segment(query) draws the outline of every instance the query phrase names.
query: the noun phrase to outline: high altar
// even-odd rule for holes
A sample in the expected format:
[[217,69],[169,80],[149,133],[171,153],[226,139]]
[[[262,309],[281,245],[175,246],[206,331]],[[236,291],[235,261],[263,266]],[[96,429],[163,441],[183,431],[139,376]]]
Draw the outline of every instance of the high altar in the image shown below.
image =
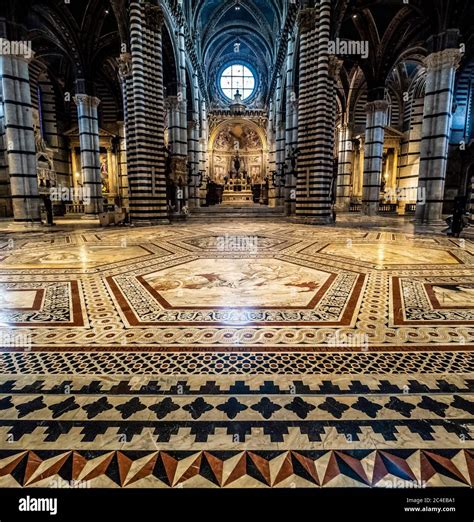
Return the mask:
[[251,180],[245,171],[241,173],[241,160],[238,152],[233,161],[233,168],[225,180],[222,203],[251,202],[253,201],[253,196],[251,184]]

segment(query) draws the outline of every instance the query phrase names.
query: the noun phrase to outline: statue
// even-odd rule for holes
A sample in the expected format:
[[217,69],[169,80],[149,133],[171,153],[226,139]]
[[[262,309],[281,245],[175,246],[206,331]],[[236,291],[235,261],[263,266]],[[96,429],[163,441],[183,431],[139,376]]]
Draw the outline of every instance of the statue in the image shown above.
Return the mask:
[[238,154],[235,156],[234,163],[234,167],[236,172],[239,173],[241,165],[241,163],[239,155]]

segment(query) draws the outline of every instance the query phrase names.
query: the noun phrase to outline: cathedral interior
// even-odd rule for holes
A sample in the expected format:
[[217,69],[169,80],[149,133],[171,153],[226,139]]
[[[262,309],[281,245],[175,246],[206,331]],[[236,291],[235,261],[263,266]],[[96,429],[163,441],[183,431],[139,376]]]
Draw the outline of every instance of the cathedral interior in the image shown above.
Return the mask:
[[47,488],[54,484],[106,489],[204,489],[471,488],[474,484],[474,231],[471,227],[474,199],[474,2],[463,0],[1,0],[0,15],[0,488]]

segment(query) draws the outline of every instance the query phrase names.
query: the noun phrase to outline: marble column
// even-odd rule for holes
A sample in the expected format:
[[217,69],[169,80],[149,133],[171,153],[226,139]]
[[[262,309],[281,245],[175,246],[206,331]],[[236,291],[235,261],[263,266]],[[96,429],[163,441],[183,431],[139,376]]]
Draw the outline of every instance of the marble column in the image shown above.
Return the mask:
[[326,113],[326,129],[330,136],[330,145],[332,153],[332,171],[331,184],[332,188],[331,197],[331,203],[335,202],[337,194],[337,173],[335,173],[334,169],[337,158],[337,152],[335,144],[336,134],[337,98],[337,86],[343,61],[334,55],[329,55],[328,74],[328,98],[329,104]]
[[132,57],[130,53],[121,53],[119,61],[119,73],[121,82],[123,103],[123,122],[119,122],[119,190],[122,208],[129,212],[130,208],[129,195],[128,162],[127,141],[132,138],[134,131],[133,96],[132,65]]
[[288,159],[293,149],[297,147],[297,142],[298,136],[297,132],[298,126],[298,106],[294,82],[295,52],[295,35],[291,33],[288,40],[286,72],[286,87],[287,91],[286,104],[286,121],[285,130],[286,134],[285,138],[286,146],[286,170],[285,201],[286,201],[285,210],[287,215],[294,215],[296,208],[296,173],[292,173],[292,168],[291,161]]
[[191,171],[191,176],[189,188],[189,207],[190,209],[199,207],[200,202],[198,185],[199,177],[199,125],[197,117],[197,114],[193,114],[196,118],[188,122],[188,161]]
[[[79,163],[77,158],[76,147],[72,144],[70,152],[71,162],[72,180],[72,184],[71,184],[75,191],[75,195],[79,194],[78,193],[79,184],[80,178],[79,179],[80,173],[80,168]],[[74,201],[78,198],[75,196]]]
[[127,169],[127,146],[125,134],[125,126],[124,122],[119,122],[119,146],[118,155],[119,153],[118,162],[118,184],[119,182],[118,190],[122,208],[128,210],[129,206],[129,191]]
[[331,197],[331,189],[333,177],[333,154],[334,128],[328,128],[328,107],[332,107],[329,97],[330,86],[329,67],[329,49],[331,6],[330,0],[318,0],[316,8],[305,8],[300,13],[300,82],[298,128],[298,149],[299,147],[297,190],[296,217],[307,223],[323,224],[332,222]]
[[127,167],[129,187],[129,201],[130,215],[132,222],[138,225],[169,224],[166,194],[164,137],[164,98],[162,36],[161,29],[165,18],[160,7],[146,1],[132,0],[129,7],[131,72],[127,87],[127,109],[129,116],[127,126]]
[[[283,117],[282,90],[283,92],[283,79],[280,74],[277,79],[276,94],[276,103],[275,107],[276,113],[276,125],[275,129],[276,133],[275,138],[275,165],[277,173],[280,174],[285,163],[285,147],[286,133],[285,129],[286,121]],[[276,207],[282,207],[284,200],[284,190],[280,185],[282,180],[278,177],[277,182],[278,186],[274,188],[274,201],[273,205]]]
[[24,56],[2,55],[0,59],[0,80],[2,88],[3,105],[4,139],[10,184],[14,220],[22,222],[30,221],[37,222],[41,220],[37,173],[36,150],[34,134],[29,75],[28,61]]
[[384,100],[377,100],[368,103],[366,107],[366,113],[367,117],[365,139],[364,167],[363,182],[362,211],[363,215],[373,216],[377,215],[379,207],[380,198],[381,180],[383,165],[383,159],[385,128],[387,120],[387,116],[388,102]]
[[353,157],[353,144],[351,138],[351,130],[348,124],[344,123],[338,127],[338,172],[336,194],[336,209],[340,212],[348,212],[350,208],[352,181]]
[[415,219],[417,223],[434,224],[443,224],[442,217],[445,182],[447,166],[449,141],[451,128],[456,71],[459,65],[461,57],[460,50],[456,48],[450,48],[429,55],[425,60],[425,64],[427,72],[426,81],[420,156],[420,165],[418,187],[418,199]]
[[[269,179],[268,204],[269,208],[275,208],[276,204],[276,189],[273,185],[273,173],[277,172],[276,138],[276,111],[275,109],[276,105],[274,99],[270,100],[269,113],[269,117],[267,127],[267,134],[269,154],[269,158],[268,162],[269,166]],[[260,202],[263,202],[262,191],[260,197]]]
[[200,136],[199,113],[199,84],[197,74],[194,74],[192,78],[193,89],[192,120],[188,122],[188,161],[190,165],[192,174],[189,189],[189,205],[190,209],[200,207],[199,184],[200,156]]
[[179,148],[176,152],[182,160],[186,160],[188,152],[188,129],[187,106],[187,85],[186,62],[186,53],[184,27],[181,25],[177,31],[178,49],[178,75],[179,79],[178,84],[178,117],[176,123],[178,127],[178,136]]
[[206,176],[208,175],[209,155],[209,130],[206,101],[202,98],[201,103],[201,115],[200,138],[199,145],[200,143],[200,172],[202,175],[202,186],[199,190],[200,202],[200,206],[204,206],[206,203]]
[[179,102],[177,96],[167,96],[165,100],[165,104],[168,115],[168,120],[169,124],[168,128],[169,134],[169,145],[173,153],[173,156],[177,156],[181,155],[180,132],[180,125]]
[[84,196],[87,201],[85,208],[85,213],[89,215],[97,215],[103,211],[102,183],[101,178],[99,137],[98,112],[98,106],[100,102],[98,98],[84,94],[77,94],[74,98],[78,112],[78,119],[81,161]]
[[469,205],[470,219],[470,223],[473,224],[474,222],[474,173],[472,173],[470,181],[471,185],[470,200]]
[[107,161],[108,173],[109,191],[109,195],[115,198],[119,194],[118,187],[117,162],[115,152],[112,143],[107,149]]

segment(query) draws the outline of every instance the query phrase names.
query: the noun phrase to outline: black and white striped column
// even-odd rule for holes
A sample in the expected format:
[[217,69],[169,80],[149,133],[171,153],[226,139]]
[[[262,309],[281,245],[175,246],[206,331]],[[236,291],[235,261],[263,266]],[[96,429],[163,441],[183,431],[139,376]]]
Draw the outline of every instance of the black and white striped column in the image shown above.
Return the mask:
[[77,94],[74,98],[78,112],[78,120],[81,160],[81,167],[83,184],[85,207],[85,213],[88,215],[97,215],[103,211],[103,205],[102,186],[100,162],[99,128],[98,121],[98,106],[100,102],[98,98],[84,94]]
[[452,112],[456,73],[461,57],[459,49],[451,48],[430,54],[425,61],[427,71],[420,156],[420,166],[418,188],[418,199],[415,218],[418,223],[433,224],[442,224],[442,217],[445,182],[452,117]]
[[205,178],[208,174],[209,157],[209,153],[208,149],[209,145],[209,127],[206,101],[202,98],[201,103],[200,139],[199,143],[200,153],[199,157],[200,171],[203,177],[202,186],[199,190],[200,202],[200,206],[204,206],[206,203],[206,195],[207,191]]
[[351,130],[348,124],[342,123],[338,128],[338,171],[336,195],[336,210],[340,212],[348,212],[350,208],[352,181],[353,151],[352,135]]
[[288,44],[286,70],[286,87],[287,91],[286,106],[286,121],[285,130],[286,134],[285,138],[286,146],[287,171],[285,189],[286,215],[295,215],[296,197],[296,175],[292,171],[292,167],[291,163],[288,159],[294,148],[297,148],[298,134],[298,104],[296,92],[296,88],[294,84],[295,50],[295,36],[293,33],[289,35]]
[[184,28],[181,25],[178,31],[178,67],[179,71],[178,94],[178,116],[176,124],[177,126],[177,139],[176,143],[180,146],[174,152],[184,161],[186,160],[188,152],[188,135],[187,112],[187,86],[186,63],[186,54]]
[[329,128],[327,112],[331,102],[329,98],[329,48],[331,5],[330,0],[318,0],[316,8],[303,9],[300,13],[299,20],[301,30],[300,55],[300,86],[298,124],[298,146],[300,150],[298,162],[296,217],[310,223],[328,223],[332,222],[331,198],[330,194],[333,174],[333,138],[334,128]]
[[2,87],[4,126],[4,140],[9,176],[14,220],[22,222],[30,221],[37,222],[41,221],[37,174],[36,152],[34,134],[31,96],[29,78],[28,60],[24,56],[0,55],[0,80]]
[[131,120],[127,126],[127,166],[129,186],[130,215],[133,223],[140,225],[169,223],[166,198],[164,142],[164,101],[161,27],[163,23],[163,14],[160,8],[144,0],[132,0],[129,9],[130,23],[131,79],[127,94],[128,115]]
[[470,200],[469,204],[470,222],[471,224],[474,223],[474,173],[470,175],[472,176],[470,181],[471,185]]
[[[7,149],[5,131],[5,120],[4,111],[0,111],[0,217],[11,217],[13,212],[12,207],[12,202],[10,190],[10,182],[8,174]],[[0,80],[0,105],[3,105],[3,94],[2,83]]]
[[189,190],[189,207],[192,209],[200,206],[199,187],[199,159],[200,151],[199,134],[200,130],[199,121],[199,87],[198,78],[195,73],[192,78],[193,93],[192,114],[192,120],[188,122],[188,161],[191,168],[191,176]]
[[388,102],[384,100],[377,100],[368,103],[366,106],[366,114],[367,118],[366,122],[365,143],[364,168],[363,181],[362,214],[369,216],[373,216],[377,215],[379,209],[381,185],[381,180],[383,165],[383,158],[385,129],[387,118]]
[[132,68],[132,61],[130,53],[122,53],[119,60],[119,70],[122,90],[124,122],[120,124],[119,131],[119,188],[122,207],[129,213],[129,188],[128,175],[127,152],[127,139],[130,139],[134,129],[133,120],[133,85],[131,76]]

